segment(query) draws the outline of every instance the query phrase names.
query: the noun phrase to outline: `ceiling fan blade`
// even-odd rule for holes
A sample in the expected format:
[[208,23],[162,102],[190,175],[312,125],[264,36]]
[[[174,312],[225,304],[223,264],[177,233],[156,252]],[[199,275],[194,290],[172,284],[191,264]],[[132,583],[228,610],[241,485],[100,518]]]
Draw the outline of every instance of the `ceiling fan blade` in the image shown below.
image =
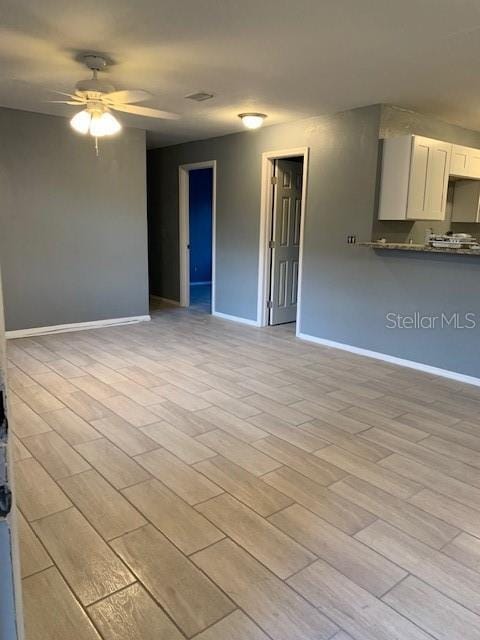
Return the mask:
[[146,107],[137,106],[131,105],[119,104],[110,105],[110,108],[119,111],[141,116],[168,119],[174,120],[180,118],[179,114],[169,112]]
[[53,89],[49,91],[51,91],[54,93],[71,98],[78,101],[83,102],[84,100],[84,98],[78,95],[64,92],[63,91],[53,90]]
[[148,99],[152,97],[151,94],[146,91],[142,90],[119,90],[104,95],[103,98],[109,101],[121,103],[134,103],[143,101]]
[[82,104],[83,103],[78,101],[56,100],[49,100],[48,103],[66,104],[70,105],[81,106]]

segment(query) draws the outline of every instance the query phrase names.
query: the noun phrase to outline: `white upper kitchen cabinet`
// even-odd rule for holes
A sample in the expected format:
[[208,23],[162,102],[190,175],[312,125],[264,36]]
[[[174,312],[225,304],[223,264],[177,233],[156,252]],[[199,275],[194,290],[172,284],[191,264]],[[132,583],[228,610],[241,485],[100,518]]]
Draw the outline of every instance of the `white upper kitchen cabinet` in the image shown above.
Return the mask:
[[445,220],[446,204],[452,144],[415,135],[407,135],[394,138],[384,139],[383,146],[381,185],[378,219],[383,220]]
[[452,147],[452,153],[450,170],[450,174],[459,177],[471,178],[476,179],[480,179],[480,149],[462,146],[453,144]]

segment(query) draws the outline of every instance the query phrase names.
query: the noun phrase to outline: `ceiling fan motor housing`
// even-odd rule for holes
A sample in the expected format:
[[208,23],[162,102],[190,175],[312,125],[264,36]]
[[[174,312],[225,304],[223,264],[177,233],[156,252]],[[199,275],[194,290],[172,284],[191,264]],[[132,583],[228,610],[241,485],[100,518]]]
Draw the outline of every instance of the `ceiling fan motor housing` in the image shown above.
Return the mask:
[[88,79],[80,81],[76,84],[76,92],[82,94],[92,93],[100,94],[109,93],[115,91],[115,87],[109,83],[99,79],[90,78],[92,79]]

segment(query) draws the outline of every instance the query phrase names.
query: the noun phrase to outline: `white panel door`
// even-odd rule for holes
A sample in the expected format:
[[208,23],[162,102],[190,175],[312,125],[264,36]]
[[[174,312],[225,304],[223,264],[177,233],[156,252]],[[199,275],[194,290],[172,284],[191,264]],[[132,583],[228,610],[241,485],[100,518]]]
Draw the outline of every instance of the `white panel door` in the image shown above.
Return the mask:
[[270,321],[272,325],[296,321],[298,285],[300,230],[303,172],[303,163],[285,159],[281,159],[276,162],[276,172],[277,182],[274,188],[274,199],[272,233],[272,262],[270,296]]
[[434,220],[444,220],[446,212],[446,203],[452,145],[444,142],[426,138],[414,136],[411,163],[407,211],[407,219]]

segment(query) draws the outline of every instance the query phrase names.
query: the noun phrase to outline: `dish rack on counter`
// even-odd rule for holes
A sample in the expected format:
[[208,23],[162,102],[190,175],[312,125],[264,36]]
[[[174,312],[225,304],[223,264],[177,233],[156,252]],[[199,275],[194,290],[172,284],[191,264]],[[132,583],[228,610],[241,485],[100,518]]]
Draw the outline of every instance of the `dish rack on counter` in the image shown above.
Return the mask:
[[467,249],[480,249],[480,245],[477,239],[469,234],[463,233],[455,233],[439,234],[429,233],[426,238],[426,244],[431,247],[438,248]]

